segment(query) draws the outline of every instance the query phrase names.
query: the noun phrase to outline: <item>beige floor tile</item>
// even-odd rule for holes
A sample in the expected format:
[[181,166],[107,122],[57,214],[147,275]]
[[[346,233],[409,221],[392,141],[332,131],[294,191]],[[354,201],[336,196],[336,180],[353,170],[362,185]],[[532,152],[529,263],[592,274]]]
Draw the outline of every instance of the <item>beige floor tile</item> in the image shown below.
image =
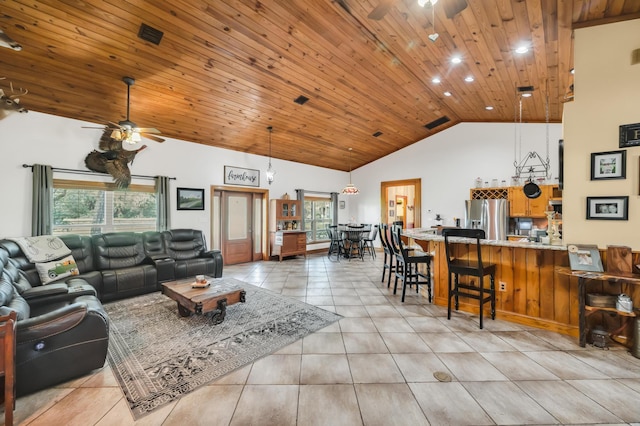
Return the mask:
[[300,355],[270,355],[255,361],[247,380],[247,385],[268,384],[276,384],[280,385],[291,384],[299,384],[301,357]]
[[345,317],[352,318],[356,317],[365,318],[369,318],[369,315],[365,307],[366,306],[336,306],[336,313]]
[[559,422],[552,416],[532,398],[511,382],[471,382],[462,384],[484,410],[498,424],[504,425],[549,424],[556,424]]
[[322,355],[313,354],[302,356],[300,380],[300,384],[306,385],[309,384],[348,384],[353,383],[348,361],[346,355]]
[[604,381],[600,380],[579,380],[577,381],[567,381],[570,385],[602,406],[621,419],[626,422],[640,421],[640,393],[634,391],[630,391],[628,387],[621,383],[611,380]]
[[450,320],[447,319],[446,314],[446,308],[442,308],[444,309],[444,316],[439,316],[434,314],[441,322],[442,324],[446,326],[449,330],[459,332],[473,332],[480,331],[478,323],[476,323],[468,313],[459,312],[453,311],[452,316]]
[[468,352],[464,353],[442,353],[438,354],[440,359],[454,375],[458,381],[506,381],[509,379],[504,375],[490,363],[479,354],[474,352]]
[[358,295],[355,288],[336,288],[331,290],[331,292],[333,296],[344,296],[357,297]]
[[[50,388],[25,396],[21,397],[17,399],[14,414],[14,423],[24,425],[28,424],[69,395],[75,389],[69,388]],[[1,411],[0,421],[4,423],[4,404]]]
[[417,333],[430,348],[434,352],[440,353],[463,352],[475,352],[474,349],[454,334],[449,332],[450,333]]
[[330,288],[314,288],[308,287],[307,290],[307,296],[331,296],[332,292]]
[[355,388],[360,407],[361,414],[365,425],[369,426],[406,425],[417,426],[429,424],[424,414],[409,388],[406,384],[356,384]]
[[559,351],[545,351],[543,352],[526,352],[525,355],[532,359],[540,365],[548,370],[558,377],[564,380],[577,379],[605,379],[607,376],[568,353]]
[[475,350],[479,352],[490,352],[511,351],[515,351],[515,348],[491,332],[458,332],[456,335]]
[[440,360],[436,354],[430,353],[415,353],[413,354],[394,354],[392,355],[402,374],[407,382],[434,382],[438,381],[433,375],[437,372],[443,372],[449,374],[455,382],[456,378]]
[[375,323],[376,329],[380,332],[414,332],[413,328],[409,324],[404,318],[400,317],[372,317],[372,321]]
[[95,426],[154,426],[164,424],[168,426],[171,424],[164,421],[177,403],[177,401],[173,401],[145,416],[136,421],[135,422],[126,400],[123,396],[118,402],[107,414],[105,414]]
[[569,353],[581,361],[587,364],[611,378],[640,378],[640,365],[636,365],[628,362],[624,362],[620,357],[616,355],[614,351],[608,351],[596,349],[585,351],[570,351]]
[[403,317],[424,317],[425,315],[429,315],[428,311],[424,309],[423,305],[402,305],[395,308]]
[[435,383],[410,383],[409,386],[417,401],[420,405],[428,420],[433,425],[490,425],[494,424],[491,419],[474,399],[461,384],[456,382],[442,383],[436,381]]
[[617,381],[623,384],[639,393],[640,393],[640,379],[618,379]]
[[364,296],[360,296],[361,301],[364,305],[373,306],[383,306],[387,304],[388,304],[387,298],[385,296],[377,295],[379,296],[362,295]]
[[166,419],[165,424],[188,425],[224,426],[229,424],[240,398],[243,388],[242,386],[205,386],[181,398]]
[[119,385],[109,365],[108,364],[100,370],[93,374],[88,380],[84,381],[80,387],[118,387]]
[[383,296],[381,290],[375,287],[364,287],[362,288],[355,288],[356,294],[359,296]]
[[363,303],[359,296],[333,296],[333,302],[336,306],[345,305],[363,305]]
[[114,388],[77,388],[52,407],[29,423],[30,426],[48,426],[58,424],[63,418],[66,426],[79,426],[92,425],[96,423],[110,410],[111,410],[122,397],[122,393],[120,389]]
[[351,372],[354,383],[405,383],[404,378],[390,354],[349,354],[348,359]]
[[428,316],[416,316],[414,317],[407,317],[405,318],[414,331],[418,332],[433,333],[450,333],[450,330],[440,321],[437,318]]
[[564,424],[589,423],[616,423],[622,420],[602,407],[567,383],[554,381],[523,381],[521,382],[514,382],[547,411],[553,415],[558,421]]
[[386,345],[379,334],[380,333],[343,333],[343,339],[347,353],[367,353],[371,354],[378,353],[388,353],[389,351]]
[[308,354],[337,354],[346,353],[346,352],[342,338],[342,334],[338,332],[339,333],[315,333],[305,337],[303,340],[303,353]]
[[333,303],[333,297],[331,296],[307,296],[305,302],[309,304],[318,306],[319,305],[332,305]]
[[421,353],[432,352],[430,348],[424,342],[415,332],[406,333],[396,332],[391,333],[380,333],[380,334],[391,353]]
[[256,425],[265,426],[279,426],[296,425],[297,406],[299,387],[296,385],[252,385],[250,386],[245,386],[239,400],[231,421],[230,426],[237,426]]
[[340,327],[343,333],[373,332],[377,332],[377,329],[371,319],[367,317],[368,318],[344,318],[339,321]]
[[305,385],[300,387],[298,411],[298,425],[311,426],[339,425],[352,426],[362,425],[362,421],[354,388],[352,385]]
[[559,380],[558,377],[525,355],[519,352],[486,352],[480,354],[488,361],[511,380]]
[[396,308],[392,306],[387,306],[367,305],[366,308],[368,312],[371,317],[384,318],[401,318],[400,314]]
[[557,350],[556,347],[546,341],[527,331],[506,331],[508,332],[495,331],[495,335],[499,337],[520,351],[526,352],[533,351],[548,351]]
[[302,340],[298,340],[298,341],[292,343],[286,346],[275,352],[273,353],[276,354],[282,355],[287,354],[301,354],[302,352]]

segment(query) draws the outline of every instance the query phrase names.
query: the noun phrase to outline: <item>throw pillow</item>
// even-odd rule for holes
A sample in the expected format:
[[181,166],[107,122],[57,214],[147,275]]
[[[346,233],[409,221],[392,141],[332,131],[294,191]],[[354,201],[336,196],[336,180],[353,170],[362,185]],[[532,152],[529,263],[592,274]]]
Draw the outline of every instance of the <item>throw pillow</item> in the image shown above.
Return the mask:
[[49,262],[36,263],[35,265],[40,277],[41,282],[43,285],[66,277],[79,274],[79,272],[75,260],[72,255],[70,255],[63,258]]

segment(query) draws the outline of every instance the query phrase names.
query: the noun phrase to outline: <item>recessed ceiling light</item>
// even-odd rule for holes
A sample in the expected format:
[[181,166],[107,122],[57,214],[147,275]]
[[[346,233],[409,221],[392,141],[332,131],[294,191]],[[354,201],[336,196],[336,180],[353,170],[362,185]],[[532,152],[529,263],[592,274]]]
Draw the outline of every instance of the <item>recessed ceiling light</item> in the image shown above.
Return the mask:
[[445,90],[444,95],[448,97],[452,95],[450,92],[446,91]]
[[473,76],[468,76],[466,77],[465,77],[464,81],[467,82],[473,82],[474,80]]
[[441,82],[440,78],[436,77],[434,77],[431,81],[433,82],[431,83],[438,84]]
[[521,96],[525,98],[531,97],[533,95],[530,93],[522,93],[522,95]]
[[527,46],[523,45],[521,45],[515,49],[515,52],[521,54],[527,53],[529,50]]
[[485,109],[489,111],[493,110],[495,108],[492,106],[486,106]]
[[459,56],[455,56],[451,58],[451,62],[454,64],[458,64],[462,62],[462,60]]

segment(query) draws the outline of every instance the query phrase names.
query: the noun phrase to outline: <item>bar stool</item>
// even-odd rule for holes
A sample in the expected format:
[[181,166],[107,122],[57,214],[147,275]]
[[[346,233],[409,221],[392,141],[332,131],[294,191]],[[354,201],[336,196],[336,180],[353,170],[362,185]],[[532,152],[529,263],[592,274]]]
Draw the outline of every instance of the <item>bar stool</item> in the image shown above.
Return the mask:
[[[396,260],[394,294],[396,294],[398,279],[402,279],[402,291],[401,302],[404,302],[407,285],[408,286],[416,285],[416,293],[418,293],[420,285],[426,285],[428,290],[428,300],[430,304],[432,300],[431,271],[431,267],[432,255],[412,248],[406,247],[402,241],[401,236],[402,228],[398,226],[394,226],[394,231],[392,234],[392,247]],[[422,271],[419,265],[424,265],[426,272]]]
[[[445,243],[448,272],[448,319],[451,319],[451,298],[455,297],[455,309],[458,310],[459,306],[459,296],[464,296],[479,301],[479,324],[481,330],[483,327],[483,305],[490,301],[491,311],[491,318],[495,320],[495,278],[496,264],[483,264],[480,240],[485,239],[485,231],[481,229],[460,229],[444,228],[443,232]],[[456,258],[453,243],[448,239],[451,237],[459,237],[475,239],[477,251],[476,259],[464,258]],[[479,283],[476,287],[472,280],[469,284],[459,283],[459,275],[464,275],[478,277]],[[490,287],[485,289],[484,282],[484,276],[490,275]],[[452,282],[452,273],[455,279]],[[456,243],[457,246],[462,243]]]

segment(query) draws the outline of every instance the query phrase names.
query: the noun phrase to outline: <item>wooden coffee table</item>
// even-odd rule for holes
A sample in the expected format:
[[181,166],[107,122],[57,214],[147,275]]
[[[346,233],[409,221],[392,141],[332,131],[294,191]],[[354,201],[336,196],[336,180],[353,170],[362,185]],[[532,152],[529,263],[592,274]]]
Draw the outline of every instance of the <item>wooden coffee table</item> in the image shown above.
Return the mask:
[[224,320],[226,313],[226,307],[239,302],[245,302],[245,297],[246,293],[243,288],[244,282],[233,278],[217,278],[205,277],[211,284],[206,288],[193,288],[192,286],[195,282],[195,278],[189,278],[163,283],[163,294],[176,301],[178,306],[178,311],[181,316],[187,317],[193,314],[203,314],[215,311],[212,318],[217,325]]

